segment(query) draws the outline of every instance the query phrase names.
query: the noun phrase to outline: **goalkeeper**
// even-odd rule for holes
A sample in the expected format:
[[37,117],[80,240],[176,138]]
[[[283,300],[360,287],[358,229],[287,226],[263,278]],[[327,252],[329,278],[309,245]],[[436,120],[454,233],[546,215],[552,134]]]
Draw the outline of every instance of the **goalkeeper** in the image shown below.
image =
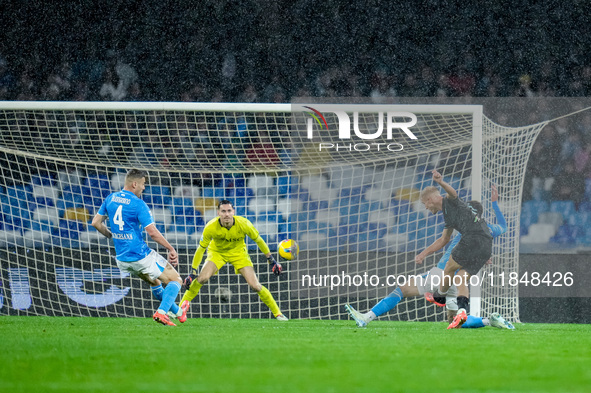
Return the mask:
[[[457,234],[452,241],[446,252],[435,267],[423,276],[419,283],[414,282],[397,288],[390,294],[375,305],[370,311],[362,314],[349,305],[345,305],[346,310],[356,322],[357,326],[364,327],[378,317],[385,314],[397,306],[402,299],[416,296],[423,295],[431,302],[443,307],[447,307],[449,323],[453,320],[458,309],[456,296],[458,291],[455,286],[450,287],[446,297],[434,299],[431,293],[438,288],[437,280],[433,280],[433,276],[442,276],[443,270],[454,248],[461,238],[461,234]],[[502,328],[514,329],[513,325],[497,313],[493,313],[489,318],[480,318],[469,315],[462,328],[475,328],[487,326]],[[507,231],[506,221],[498,205],[498,190],[493,184],[491,194],[492,206],[496,216],[497,224],[487,224],[493,237],[498,237]],[[483,212],[482,205],[477,201],[470,201],[469,205],[477,211],[480,217]]]
[[[256,276],[245,242],[245,236],[249,236],[266,256],[274,275],[280,275],[283,267],[276,262],[271,253],[269,248],[252,223],[244,217],[234,215],[234,208],[231,202],[227,200],[221,200],[218,205],[218,217],[209,221],[204,228],[199,244],[194,256],[192,266],[192,272],[185,278],[184,283],[186,290],[181,300],[181,307],[188,308],[190,303],[195,297],[203,285],[227,263],[231,263],[234,267],[235,272],[241,274],[249,285],[269,308],[277,320],[282,321],[288,320],[281,312],[274,298],[267,288],[260,284]],[[198,275],[197,270],[201,262],[206,249],[207,253],[205,262]]]

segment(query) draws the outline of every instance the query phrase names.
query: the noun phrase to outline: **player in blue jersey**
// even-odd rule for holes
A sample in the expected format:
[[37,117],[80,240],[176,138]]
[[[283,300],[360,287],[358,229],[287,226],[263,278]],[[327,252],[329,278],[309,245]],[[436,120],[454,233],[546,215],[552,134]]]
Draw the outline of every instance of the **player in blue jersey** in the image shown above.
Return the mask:
[[[150,284],[153,295],[161,301],[159,308],[153,316],[153,320],[164,325],[175,326],[168,315],[176,316],[181,323],[186,321],[187,307],[181,309],[174,303],[182,284],[182,280],[174,268],[178,263],[178,254],[156,227],[149,208],[140,197],[145,188],[148,172],[132,168],[126,175],[124,188],[120,191],[110,194],[104,201],[92,221],[92,225],[103,235],[113,240],[116,252],[116,262],[120,270],[135,275]],[[142,227],[153,240],[168,250],[168,261],[154,250],[150,249],[143,239]],[[102,222],[108,217],[109,221],[109,228]]]
[[[428,300],[440,306],[446,306],[448,313],[448,322],[452,321],[458,309],[456,297],[458,292],[455,286],[450,287],[446,297],[442,299],[433,299],[431,292],[437,289],[441,280],[436,277],[442,278],[443,270],[455,245],[460,241],[462,235],[458,234],[452,241],[446,252],[435,267],[418,279],[411,279],[408,285],[401,286],[379,302],[369,311],[364,314],[359,312],[349,305],[344,305],[347,311],[359,327],[364,327],[378,317],[385,314],[394,308],[402,299],[417,296],[432,296]],[[492,326],[513,329],[512,325],[497,313],[493,313],[489,318],[478,318],[470,315],[462,327],[477,327]],[[506,221],[498,205],[498,190],[493,184],[491,198],[497,221],[497,225],[488,224],[490,230],[493,237],[497,237],[507,231]],[[481,204],[477,201],[472,201],[468,204],[476,209],[479,215],[482,215],[483,209]]]

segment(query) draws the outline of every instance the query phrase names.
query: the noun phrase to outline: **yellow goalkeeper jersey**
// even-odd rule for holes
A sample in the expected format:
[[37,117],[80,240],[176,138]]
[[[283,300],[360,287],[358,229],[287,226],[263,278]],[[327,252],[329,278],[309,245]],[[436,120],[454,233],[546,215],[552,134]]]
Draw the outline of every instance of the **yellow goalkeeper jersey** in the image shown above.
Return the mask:
[[206,249],[209,247],[209,250],[229,256],[237,256],[243,254],[245,249],[245,236],[249,236],[254,241],[255,241],[263,253],[266,254],[270,252],[269,248],[263,240],[259,236],[259,232],[247,218],[239,216],[234,216],[234,225],[229,229],[222,226],[219,221],[219,217],[214,218],[207,223],[203,231],[199,244],[201,248]]

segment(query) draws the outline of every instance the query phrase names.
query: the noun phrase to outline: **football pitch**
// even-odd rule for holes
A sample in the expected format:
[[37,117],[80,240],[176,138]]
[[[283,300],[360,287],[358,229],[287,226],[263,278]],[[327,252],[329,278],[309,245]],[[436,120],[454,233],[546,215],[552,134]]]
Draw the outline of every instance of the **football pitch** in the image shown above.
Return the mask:
[[362,330],[351,321],[293,320],[284,323],[269,319],[191,319],[176,328],[156,324],[151,319],[126,318],[24,317],[0,316],[0,392],[154,392],[165,391],[188,392],[445,392],[588,392],[591,386],[591,326],[568,324],[517,324],[515,332],[493,328],[446,330],[446,323],[400,322],[377,321]]

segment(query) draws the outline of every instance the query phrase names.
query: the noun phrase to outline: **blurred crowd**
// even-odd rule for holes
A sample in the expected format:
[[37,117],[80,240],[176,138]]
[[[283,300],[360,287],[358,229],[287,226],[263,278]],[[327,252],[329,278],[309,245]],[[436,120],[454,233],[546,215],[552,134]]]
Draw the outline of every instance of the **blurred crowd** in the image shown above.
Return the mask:
[[366,0],[353,2],[297,0],[291,1],[252,0],[203,2],[124,0],[108,5],[82,0],[71,6],[49,3],[8,1],[5,8],[6,24],[0,34],[4,45],[0,48],[0,100],[122,100],[264,102],[288,102],[295,97],[395,97],[470,96],[493,97],[520,96],[589,96],[591,92],[591,70],[588,13],[579,2],[564,4],[545,0],[533,7],[528,4],[512,4],[510,8],[494,2],[485,6],[441,0],[381,2]]
[[559,120],[544,127],[534,145],[528,163],[526,175],[524,200],[572,200],[578,209],[584,202],[587,206],[583,210],[590,210],[591,206],[591,114],[585,114],[576,122],[571,121],[567,118]]

